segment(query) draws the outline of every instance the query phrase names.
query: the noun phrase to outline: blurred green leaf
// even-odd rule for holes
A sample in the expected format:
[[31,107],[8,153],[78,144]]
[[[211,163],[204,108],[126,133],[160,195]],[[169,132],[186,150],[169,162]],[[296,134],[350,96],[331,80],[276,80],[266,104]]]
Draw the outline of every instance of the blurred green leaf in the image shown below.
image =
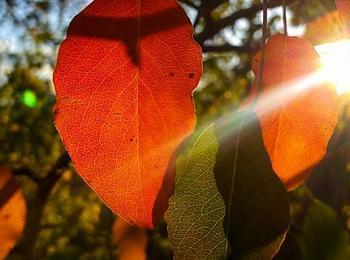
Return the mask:
[[304,259],[316,259],[320,260],[324,259],[331,260],[345,260],[350,258],[348,244],[349,236],[341,224],[335,211],[326,204],[315,199],[310,206],[302,227],[301,247],[303,253]]

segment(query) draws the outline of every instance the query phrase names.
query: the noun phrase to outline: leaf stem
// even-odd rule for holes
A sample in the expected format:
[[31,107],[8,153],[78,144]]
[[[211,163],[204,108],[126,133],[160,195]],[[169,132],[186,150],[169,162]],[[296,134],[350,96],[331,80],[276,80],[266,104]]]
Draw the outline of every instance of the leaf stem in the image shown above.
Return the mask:
[[286,0],[282,0],[283,17],[283,19],[284,33],[287,37],[288,33],[288,26],[287,21],[286,6]]
[[268,19],[267,15],[268,5],[267,0],[263,0],[263,19],[262,38],[262,43],[260,61],[259,67],[259,71],[256,89],[256,96],[253,102],[251,107],[253,108],[255,105],[262,89],[263,83],[263,79],[265,60],[265,56],[266,42],[268,35]]
[[230,238],[229,237],[230,233],[231,217],[232,199],[234,195],[235,180],[237,169],[238,160],[239,154],[239,146],[241,134],[244,122],[245,119],[248,112],[249,111],[245,111],[239,124],[239,127],[237,135],[236,144],[235,142],[234,162],[232,176],[231,186],[230,188],[229,201],[227,209],[228,214],[227,215],[227,220],[228,220],[226,224],[227,238],[225,246],[226,257],[228,258],[229,256],[229,250],[230,250],[229,246],[229,242]]

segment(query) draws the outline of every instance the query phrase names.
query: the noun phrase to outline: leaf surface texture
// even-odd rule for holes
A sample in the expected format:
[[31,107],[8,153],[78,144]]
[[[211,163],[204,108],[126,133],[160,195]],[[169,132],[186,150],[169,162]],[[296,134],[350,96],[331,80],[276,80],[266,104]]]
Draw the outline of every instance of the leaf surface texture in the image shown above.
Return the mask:
[[337,9],[338,9],[340,17],[348,33],[349,38],[350,36],[350,0],[336,0]]
[[175,151],[184,138],[192,132],[195,124],[195,114],[191,95],[200,78],[202,69],[200,48],[192,38],[192,27],[180,6],[174,0],[118,0],[114,1],[96,0],[72,20],[68,30],[67,38],[60,47],[57,63],[54,74],[54,80],[57,96],[55,123],[78,172],[91,187],[113,211],[136,225],[152,228],[167,207],[167,200],[173,188],[173,175],[166,173]]
[[[338,97],[334,86],[329,83],[325,83],[319,72],[321,67],[319,56],[313,47],[308,41],[295,37],[289,37],[281,34],[276,34],[267,41],[265,57],[262,91],[258,99],[255,109],[261,124],[264,143],[272,162],[273,168],[288,189],[292,189],[304,181],[310,171],[325,155],[328,142],[335,128],[338,118]],[[259,74],[260,53],[253,59],[253,68],[257,79]],[[252,87],[256,89],[257,80]]]
[[[223,259],[227,257],[241,257],[252,259],[259,257],[258,259],[270,259],[277,251],[288,228],[289,222],[289,210],[287,193],[283,185],[273,170],[267,154],[263,145],[259,124],[255,115],[250,112],[247,116],[242,113],[232,118],[226,117],[221,122],[209,126],[196,138],[190,151],[183,172],[179,172],[174,195],[170,198],[170,205],[166,215],[170,240],[176,259]],[[240,132],[241,124],[246,125]]]

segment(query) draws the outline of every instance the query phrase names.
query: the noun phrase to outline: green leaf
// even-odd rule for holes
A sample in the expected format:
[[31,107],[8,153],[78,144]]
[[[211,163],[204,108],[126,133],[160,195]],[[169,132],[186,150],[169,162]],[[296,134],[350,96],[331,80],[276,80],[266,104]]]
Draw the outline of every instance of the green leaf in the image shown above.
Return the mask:
[[224,202],[216,188],[215,178],[213,172],[218,146],[214,131],[214,126],[210,124],[199,136],[194,143],[190,152],[186,163],[183,172],[177,180],[175,193],[171,198],[169,202],[169,209],[166,213],[166,219],[168,222],[168,234],[176,259],[194,259],[219,258],[225,256],[225,237],[223,225],[222,225],[225,212]]
[[329,260],[333,259],[336,260],[349,259],[348,242],[349,236],[342,226],[335,211],[326,204],[319,201],[315,200],[310,206],[302,227],[302,232],[301,245],[304,259],[325,259]]
[[169,202],[169,208],[166,214],[166,218],[168,222],[168,231],[175,258],[180,259],[221,259],[229,257],[255,259],[269,259],[277,252],[287,230],[289,222],[289,209],[287,193],[282,183],[275,174],[263,145],[260,127],[255,115],[241,113],[236,116],[224,118],[217,123],[206,128],[195,140],[183,171],[177,173],[178,178],[176,184],[175,192]]

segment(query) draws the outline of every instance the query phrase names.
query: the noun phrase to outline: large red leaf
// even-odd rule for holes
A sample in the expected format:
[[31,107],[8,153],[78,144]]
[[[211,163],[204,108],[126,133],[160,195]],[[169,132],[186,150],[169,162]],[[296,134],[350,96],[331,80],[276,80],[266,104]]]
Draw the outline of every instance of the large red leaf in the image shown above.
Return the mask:
[[344,25],[350,37],[350,0],[336,0],[336,4],[341,18]]
[[152,227],[164,211],[173,186],[173,175],[166,172],[172,157],[179,144],[192,132],[195,124],[195,115],[191,95],[200,78],[202,69],[200,48],[192,38],[192,27],[180,6],[173,0],[96,0],[76,17],[69,26],[67,39],[61,44],[54,76],[57,98],[55,109],[56,116],[55,120],[58,130],[79,174],[114,212],[131,222],[141,226]]
[[[319,56],[310,43],[304,39],[276,34],[267,41],[263,74],[263,91],[256,104],[255,111],[259,118],[262,127],[264,143],[272,162],[273,168],[288,189],[292,189],[305,180],[311,168],[321,160],[325,154],[327,145],[336,125],[338,116],[338,98],[334,86],[323,81],[318,73],[321,66]],[[259,67],[261,54],[257,54],[253,62],[253,69],[258,80],[260,72]]]

